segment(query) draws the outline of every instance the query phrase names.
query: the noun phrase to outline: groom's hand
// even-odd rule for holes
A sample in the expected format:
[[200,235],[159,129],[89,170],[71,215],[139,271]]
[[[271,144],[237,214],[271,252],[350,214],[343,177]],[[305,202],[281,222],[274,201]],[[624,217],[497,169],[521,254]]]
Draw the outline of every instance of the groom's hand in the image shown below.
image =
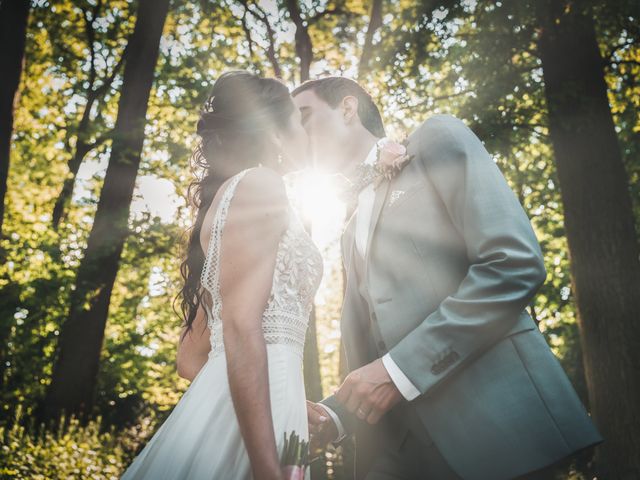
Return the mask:
[[384,414],[400,401],[403,397],[389,375],[381,359],[378,359],[350,373],[340,387],[335,395],[337,400],[344,405],[350,412],[355,413],[357,417],[371,424],[377,423]]
[[322,449],[331,441],[336,440],[338,433],[337,427],[334,422],[321,404],[307,401],[307,412],[309,427],[309,431],[311,435],[310,444],[312,451],[318,449]]

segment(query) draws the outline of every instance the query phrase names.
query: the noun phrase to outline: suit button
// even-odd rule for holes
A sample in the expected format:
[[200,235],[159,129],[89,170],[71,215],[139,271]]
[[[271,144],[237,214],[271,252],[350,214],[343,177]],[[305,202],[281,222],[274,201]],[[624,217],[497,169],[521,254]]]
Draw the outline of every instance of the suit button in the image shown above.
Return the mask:
[[383,341],[379,341],[377,345],[380,350],[385,350],[386,348],[386,346],[384,342]]

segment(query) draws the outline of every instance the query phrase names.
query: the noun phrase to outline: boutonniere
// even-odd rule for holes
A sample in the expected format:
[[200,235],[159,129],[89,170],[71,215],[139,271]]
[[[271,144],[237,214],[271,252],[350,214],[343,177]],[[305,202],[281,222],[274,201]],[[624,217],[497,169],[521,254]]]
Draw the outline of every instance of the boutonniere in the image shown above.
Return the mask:
[[413,155],[407,155],[408,140],[397,142],[384,138],[380,140],[376,143],[376,160],[372,163],[363,163],[357,166],[353,178],[347,180],[347,184],[338,194],[348,206],[357,203],[357,198],[361,190],[372,182],[374,191],[384,179],[391,179],[396,176],[413,157]]
[[389,180],[396,176],[415,155],[407,155],[408,138],[406,138],[401,142],[397,142],[384,138],[376,144],[377,150],[376,162],[374,163],[373,168],[377,175],[374,181],[374,188],[377,188],[384,178]]

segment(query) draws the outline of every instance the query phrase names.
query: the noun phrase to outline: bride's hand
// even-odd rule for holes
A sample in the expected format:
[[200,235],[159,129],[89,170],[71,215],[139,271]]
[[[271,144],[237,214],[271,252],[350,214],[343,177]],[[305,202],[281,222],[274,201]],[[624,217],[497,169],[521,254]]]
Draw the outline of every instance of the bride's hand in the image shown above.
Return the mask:
[[282,472],[283,470],[283,476],[284,480],[304,480],[304,469],[299,466],[286,466],[288,467],[283,467]]
[[331,441],[335,440],[338,435],[337,427],[325,409],[319,404],[307,400],[307,411],[309,426],[309,431],[311,435],[310,442],[311,450],[322,449]]
[[287,480],[282,467],[278,465],[278,467],[271,469],[267,472],[254,472],[254,476],[255,480]]

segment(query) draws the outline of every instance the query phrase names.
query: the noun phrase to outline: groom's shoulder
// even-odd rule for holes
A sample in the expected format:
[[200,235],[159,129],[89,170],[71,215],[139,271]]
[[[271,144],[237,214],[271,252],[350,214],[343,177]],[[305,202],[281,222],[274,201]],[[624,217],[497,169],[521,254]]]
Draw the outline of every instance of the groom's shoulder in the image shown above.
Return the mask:
[[435,114],[424,120],[414,131],[412,135],[434,134],[454,131],[461,128],[467,129],[467,127],[462,120],[450,114]]
[[479,142],[478,138],[468,126],[461,119],[449,114],[439,114],[431,116],[422,122],[410,136],[408,141],[416,140],[421,149],[426,149],[437,151],[444,149],[448,151],[459,149],[463,149],[470,144]]

